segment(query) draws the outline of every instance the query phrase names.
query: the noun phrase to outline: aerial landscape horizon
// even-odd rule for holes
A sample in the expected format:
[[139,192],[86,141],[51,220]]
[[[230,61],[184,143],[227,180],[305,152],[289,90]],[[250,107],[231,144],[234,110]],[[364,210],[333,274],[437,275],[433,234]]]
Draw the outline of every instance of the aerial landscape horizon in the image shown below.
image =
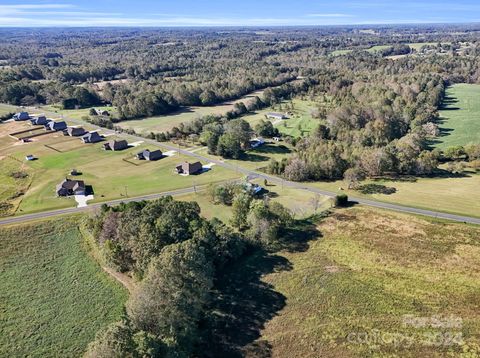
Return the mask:
[[307,0],[285,1],[182,0],[173,2],[110,0],[21,0],[0,3],[0,357],[176,358],[246,357],[250,358],[333,357],[480,357],[480,4],[476,1]]

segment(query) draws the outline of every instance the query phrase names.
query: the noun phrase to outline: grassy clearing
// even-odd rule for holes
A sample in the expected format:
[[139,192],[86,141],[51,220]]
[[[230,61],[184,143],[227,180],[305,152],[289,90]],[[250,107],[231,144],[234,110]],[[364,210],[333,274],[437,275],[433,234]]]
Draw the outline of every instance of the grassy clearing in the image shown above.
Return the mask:
[[[317,212],[330,208],[331,204],[329,198],[318,195],[302,190],[284,187],[270,183],[265,187],[263,180],[255,180],[251,181],[260,185],[269,191],[271,196],[271,201],[279,202],[291,211],[295,218],[299,219],[307,217]],[[205,191],[194,194],[182,195],[174,199],[185,201],[196,201],[200,206],[202,215],[208,219],[217,218],[228,224],[232,214],[232,208],[221,204],[213,204]]]
[[0,356],[7,357],[51,357],[56,356],[69,357],[80,356],[97,331],[111,322],[118,320],[122,313],[124,303],[127,297],[126,291],[104,273],[94,260],[86,253],[82,238],[73,220],[64,218],[53,221],[38,222],[33,224],[0,229],[0,309],[2,316],[0,323]]
[[[263,277],[263,282],[285,300],[286,304],[263,328],[261,340],[266,340],[271,346],[273,357],[409,357],[479,356],[480,352],[480,316],[478,297],[480,286],[480,228],[458,224],[435,223],[411,216],[362,208],[338,210],[318,226],[322,237],[312,242],[307,250],[299,252],[282,252],[280,256],[292,269],[273,272]],[[438,317],[450,318],[454,326],[437,328],[431,324],[418,328],[405,320],[406,315],[428,319]]]
[[[424,46],[435,46],[439,43],[433,42],[420,42],[416,43],[408,43],[407,45],[413,49],[417,51],[418,51]],[[378,45],[370,47],[366,50],[367,52],[374,53],[382,51],[392,46],[390,45]],[[348,54],[354,51],[353,49],[341,49],[343,50],[337,50],[334,51],[329,55],[334,56],[339,56]]]
[[[390,195],[380,194],[363,194],[357,191],[351,190],[346,190],[347,186],[343,181],[309,183],[320,188],[337,192],[343,192],[351,196],[375,199],[380,201],[432,210],[476,217],[480,217],[480,193],[478,189],[480,186],[480,174],[466,173],[466,177],[440,178],[419,178],[415,181],[392,181],[388,180],[368,181],[364,183],[373,183],[395,188],[396,192]],[[342,187],[344,191],[338,189]]]
[[234,108],[235,103],[240,102],[247,102],[256,96],[261,96],[264,90],[260,90],[233,101],[229,101],[215,106],[187,107],[168,115],[164,115],[144,118],[142,119],[125,121],[118,124],[120,127],[134,129],[137,133],[164,132],[170,130],[175,126],[179,126],[182,123],[187,123],[206,115],[222,115]]
[[480,85],[466,84],[456,84],[447,89],[444,109],[440,111],[440,115],[442,122],[440,126],[441,136],[434,141],[434,146],[441,149],[444,149],[450,146],[463,145],[470,143],[480,143]]
[[15,106],[6,104],[0,104],[0,116],[2,116],[11,113],[15,113],[19,111],[19,108]]
[[0,159],[0,216],[7,216],[13,214],[22,200],[22,196],[26,193],[32,181],[32,176],[33,172],[29,167],[7,157],[2,158],[4,159]]
[[[38,112],[40,114],[43,108],[48,111],[56,113],[60,116],[58,117],[64,116],[75,119],[79,120],[83,117],[88,116],[91,108],[76,109],[68,110],[62,109],[58,106],[53,106],[49,106],[39,107]],[[115,107],[109,106],[98,106],[96,107],[92,107],[102,110],[107,110],[111,115],[115,116],[117,113]]]
[[[199,175],[184,177],[174,174],[174,165],[187,160],[192,161],[192,158],[176,154],[170,157],[166,157],[156,162],[140,161],[134,159],[135,154],[145,148],[155,149],[154,146],[143,144],[118,152],[106,151],[102,150],[102,143],[90,144],[84,144],[77,138],[66,137],[57,133],[39,137],[29,143],[21,143],[8,137],[0,137],[0,156],[11,155],[19,161],[11,161],[19,168],[26,166],[32,173],[32,181],[31,185],[24,195],[16,213],[21,214],[45,210],[76,206],[74,199],[58,198],[55,194],[55,186],[60,182],[74,169],[83,174],[77,178],[85,181],[87,185],[93,186],[95,199],[89,203],[143,195],[231,179],[238,177],[235,173],[221,167],[215,166],[208,172]],[[32,162],[26,162],[24,156],[31,153],[40,159]],[[2,125],[4,129],[9,125],[16,125],[14,122]],[[1,145],[3,139],[5,146]]]

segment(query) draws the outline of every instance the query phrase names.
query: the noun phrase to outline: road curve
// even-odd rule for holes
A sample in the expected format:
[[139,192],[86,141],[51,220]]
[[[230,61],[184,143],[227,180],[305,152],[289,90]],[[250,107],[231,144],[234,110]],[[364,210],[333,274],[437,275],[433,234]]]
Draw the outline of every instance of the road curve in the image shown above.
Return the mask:
[[[293,182],[285,180],[281,178],[241,167],[237,165],[233,165],[222,160],[207,157],[197,153],[169,144],[126,133],[121,134],[126,138],[135,141],[142,141],[167,150],[177,152],[204,161],[213,163],[249,177],[255,177],[264,179],[284,186],[307,191],[330,197],[335,197],[337,193],[316,188],[304,183]],[[452,214],[394,204],[373,200],[360,198],[350,197],[351,201],[364,205],[378,208],[432,217],[442,219],[472,224],[480,225],[480,218]],[[84,121],[70,118],[63,116],[62,117],[70,122],[82,125],[88,124]],[[88,123],[91,126],[106,133],[114,131]],[[58,117],[59,113],[49,112],[48,111],[44,114]],[[42,110],[31,108],[37,112]],[[126,200],[117,200],[118,203]],[[162,193],[153,195],[162,195]]]

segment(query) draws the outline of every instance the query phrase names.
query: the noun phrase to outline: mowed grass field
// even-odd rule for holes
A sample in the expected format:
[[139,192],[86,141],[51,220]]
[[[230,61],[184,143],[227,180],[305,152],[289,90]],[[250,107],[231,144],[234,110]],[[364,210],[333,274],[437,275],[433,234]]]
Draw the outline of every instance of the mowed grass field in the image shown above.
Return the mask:
[[[90,108],[75,109],[69,110],[62,109],[58,106],[50,105],[45,105],[47,106],[40,107],[35,111],[42,114],[42,108],[50,112],[58,113],[59,117],[63,115],[67,117],[67,118],[71,118],[79,120],[86,116],[89,116]],[[115,116],[117,113],[116,108],[111,106],[96,106],[95,109],[105,110],[109,112],[111,116]]]
[[278,254],[286,263],[287,270],[280,270],[263,276],[264,283],[284,299],[286,304],[265,326],[259,339],[271,346],[271,357],[480,357],[480,300],[480,228],[466,225],[434,222],[413,216],[357,207],[338,211],[320,223],[318,240],[310,241],[308,250],[298,252],[282,252]]
[[[237,178],[237,174],[221,167],[214,166],[210,171],[197,175],[185,177],[176,175],[173,170],[177,164],[186,161],[193,161],[193,159],[176,153],[170,157],[165,157],[155,162],[139,161],[134,158],[135,154],[143,149],[158,149],[154,146],[143,144],[116,152],[103,150],[102,142],[94,144],[83,144],[79,138],[66,137],[59,133],[54,133],[39,137],[29,143],[22,143],[7,136],[9,125],[18,129],[19,123],[7,123],[1,125],[0,148],[0,161],[7,160],[12,163],[11,172],[26,166],[29,170],[31,182],[29,188],[22,197],[15,214],[21,214],[52,209],[76,206],[76,202],[71,198],[57,198],[55,192],[55,187],[74,169],[82,173],[77,179],[84,180],[86,185],[92,185],[94,193],[94,199],[90,203],[143,195],[161,192],[219,181]],[[28,154],[32,154],[39,159],[28,163],[24,157]],[[116,137],[106,137],[111,140]]]
[[[419,178],[415,181],[393,181],[389,180],[367,181],[361,183],[366,184],[373,183],[397,189],[395,193],[389,195],[383,194],[363,194],[358,191],[352,190],[347,190],[347,184],[342,181],[308,183],[319,188],[341,193],[345,193],[352,197],[359,197],[368,198],[390,203],[432,210],[476,217],[480,217],[480,192],[478,189],[480,186],[480,174],[476,174],[472,172],[466,172],[464,177],[440,178]],[[345,190],[338,190],[341,188]]]
[[442,122],[440,126],[441,136],[434,141],[434,146],[441,149],[445,149],[450,146],[463,145],[471,143],[480,143],[480,85],[470,84],[456,84],[446,89],[446,97],[444,105],[444,109],[440,111],[440,117]]
[[80,357],[89,342],[93,340],[97,331],[121,317],[123,306],[127,298],[127,292],[121,285],[111,279],[87,253],[85,245],[73,219],[63,218],[0,229],[0,357]]

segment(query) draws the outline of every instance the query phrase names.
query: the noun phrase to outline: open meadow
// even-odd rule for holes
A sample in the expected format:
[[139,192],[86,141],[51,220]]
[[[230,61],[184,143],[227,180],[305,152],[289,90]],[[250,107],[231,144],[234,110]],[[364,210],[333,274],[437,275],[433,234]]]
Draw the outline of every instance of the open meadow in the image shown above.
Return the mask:
[[0,305],[2,328],[0,336],[0,357],[78,357],[82,355],[88,343],[92,341],[97,331],[120,318],[127,295],[126,290],[119,284],[111,279],[87,253],[87,248],[73,218],[63,218],[4,228],[0,228]]
[[480,143],[480,85],[470,84],[455,84],[447,89],[443,107],[440,113],[440,136],[433,141],[434,146],[441,149],[445,149],[450,146],[465,145],[471,143]]
[[[82,174],[74,178],[85,180],[85,184],[93,187],[94,199],[90,203],[143,195],[161,192],[236,178],[236,174],[221,167],[215,167],[202,174],[184,177],[174,174],[176,164],[193,159],[174,152],[158,161],[140,161],[135,158],[135,154],[144,149],[158,149],[153,146],[142,143],[138,143],[123,151],[106,151],[102,149],[103,142],[92,144],[83,144],[79,138],[64,136],[60,133],[53,133],[34,138],[29,143],[23,143],[8,136],[9,131],[28,124],[11,122],[0,125],[0,129],[3,134],[0,138],[0,161],[9,166],[5,173],[0,172],[5,177],[11,177],[14,172],[26,172],[28,179],[11,179],[0,187],[0,199],[6,196],[10,197],[16,192],[22,190],[22,195],[11,202],[16,207],[15,214],[23,214],[45,210],[76,206],[76,202],[71,198],[57,198],[55,192],[55,187],[75,169]],[[38,160],[26,162],[25,155],[33,154]],[[105,140],[114,139],[116,136],[108,136]]]
[[443,223],[407,215],[363,208],[339,209],[318,224],[318,238],[309,242],[307,249],[294,252],[286,250],[275,255],[277,262],[283,262],[283,268],[263,276],[263,285],[270,288],[283,304],[263,329],[257,345],[270,347],[272,357],[428,357],[462,356],[474,357],[479,355],[480,321],[478,294],[480,290],[480,229],[462,224]]
[[224,115],[229,111],[233,110],[235,103],[241,102],[248,103],[248,101],[257,96],[261,97],[263,93],[263,90],[258,90],[240,98],[240,99],[230,101],[220,104],[212,106],[195,106],[183,108],[176,112],[170,114],[124,121],[117,124],[119,127],[127,129],[133,129],[138,133],[148,133],[153,132],[157,133],[171,130],[173,127],[178,126],[182,123],[187,123],[204,116],[209,115]]

